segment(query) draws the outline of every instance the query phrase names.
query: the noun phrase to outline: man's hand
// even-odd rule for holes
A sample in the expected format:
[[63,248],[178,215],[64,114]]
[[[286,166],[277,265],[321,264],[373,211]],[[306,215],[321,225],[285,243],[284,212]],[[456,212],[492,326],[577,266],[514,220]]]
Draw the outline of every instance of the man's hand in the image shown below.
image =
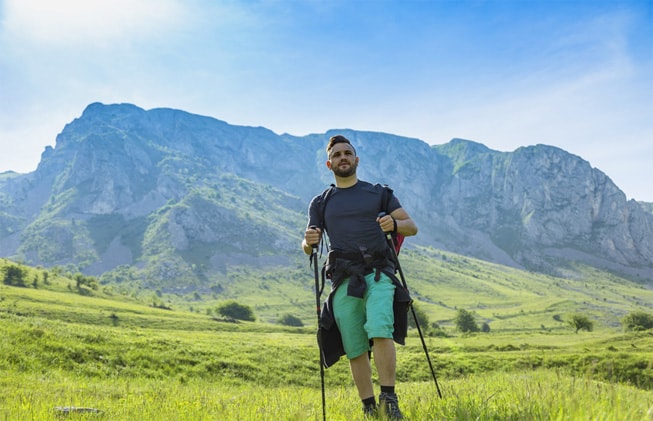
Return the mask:
[[319,244],[321,237],[321,232],[320,228],[314,227],[310,227],[305,231],[303,243],[302,245],[305,253],[309,255],[312,251],[312,248],[317,246]]
[[388,215],[382,212],[378,215],[377,222],[379,223],[380,227],[384,233],[398,233],[407,236],[412,236],[418,233],[418,229],[414,222],[402,207],[393,211],[391,215]]
[[383,213],[381,216],[381,213],[377,219],[377,221],[381,229],[384,233],[389,233],[394,232],[397,228],[396,222],[394,218],[391,216]]

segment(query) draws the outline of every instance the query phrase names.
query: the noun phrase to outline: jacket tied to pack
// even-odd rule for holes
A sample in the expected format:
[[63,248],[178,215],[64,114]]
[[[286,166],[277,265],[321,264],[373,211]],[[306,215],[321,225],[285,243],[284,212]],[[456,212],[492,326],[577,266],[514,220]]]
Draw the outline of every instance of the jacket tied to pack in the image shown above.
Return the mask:
[[366,249],[361,248],[359,253],[353,252],[343,252],[336,250],[331,250],[328,254],[324,269],[326,278],[331,280],[333,292],[347,278],[349,278],[348,295],[354,297],[363,298],[366,288],[365,277],[372,272],[376,272],[375,281],[380,280],[380,273],[394,271],[394,266],[387,258],[387,253],[368,253]]
[[376,271],[375,280],[379,281],[381,272],[389,277],[395,286],[393,305],[394,323],[393,340],[404,346],[408,327],[408,309],[412,301],[408,292],[394,274],[394,266],[385,253],[381,254],[367,254],[364,249],[359,253],[345,253],[333,250],[329,254],[321,275],[331,279],[332,289],[322,309],[318,327],[317,339],[322,355],[322,360],[325,367],[329,367],[339,360],[345,353],[340,334],[333,312],[333,297],[337,288],[342,284],[345,279],[349,278],[347,295],[363,299],[366,288],[365,276]]

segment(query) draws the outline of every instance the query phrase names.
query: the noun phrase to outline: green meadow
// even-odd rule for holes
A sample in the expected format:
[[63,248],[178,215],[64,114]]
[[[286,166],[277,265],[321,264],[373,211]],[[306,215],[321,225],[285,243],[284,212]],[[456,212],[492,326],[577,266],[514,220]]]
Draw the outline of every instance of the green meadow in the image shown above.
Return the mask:
[[[284,283],[272,272],[265,274],[268,287],[257,295],[241,270],[237,287],[225,283],[224,297],[160,296],[167,306],[154,306],[146,295],[119,293],[117,288],[77,288],[73,280],[57,271],[43,280],[42,269],[25,267],[27,278],[39,281],[22,287],[0,284],[0,420],[50,420],[73,419],[130,420],[322,420],[320,371],[315,336],[315,312],[310,269],[297,270],[297,278]],[[428,327],[425,339],[443,397],[439,399],[417,331],[411,330],[406,346],[398,347],[398,391],[403,412],[409,420],[653,420],[653,330],[626,332],[620,324],[622,316],[637,309],[652,312],[653,292],[644,285],[587,268],[574,268],[574,276],[554,277],[517,270],[431,250],[414,250],[405,254],[404,267],[419,307],[439,329]],[[325,371],[326,415],[329,420],[362,420],[362,411],[344,359]],[[223,299],[235,298],[255,308],[256,322],[227,321],[208,311]],[[478,321],[490,324],[490,332],[466,334],[455,331],[453,320],[457,307],[473,311]],[[594,330],[576,333],[565,321],[570,312],[587,314],[594,323]],[[287,327],[274,322],[283,313],[295,313],[305,322],[303,327]],[[289,294],[293,283],[301,287],[284,306],[280,296]],[[252,271],[254,284],[264,275]],[[238,287],[251,293],[236,296]],[[0,259],[0,266],[13,263]]]

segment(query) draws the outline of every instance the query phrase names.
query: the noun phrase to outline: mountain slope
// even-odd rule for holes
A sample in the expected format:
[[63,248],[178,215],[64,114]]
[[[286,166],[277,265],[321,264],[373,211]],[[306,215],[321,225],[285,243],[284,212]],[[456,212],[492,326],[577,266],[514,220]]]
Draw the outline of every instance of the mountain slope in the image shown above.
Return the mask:
[[636,279],[653,280],[653,215],[640,204],[627,198],[607,176],[584,160],[557,148],[541,145],[522,147],[513,152],[497,152],[475,142],[455,139],[444,145],[430,146],[419,140],[382,133],[339,130],[302,137],[278,135],[264,128],[233,126],[219,120],[170,109],[145,110],[130,104],[103,105],[90,104],[79,118],[68,124],[57,138],[56,148],[47,147],[36,171],[25,175],[5,174],[0,178],[0,254],[43,266],[70,265],[92,275],[123,272],[126,267],[146,285],[201,288],[227,275],[229,266],[293,266],[301,256],[299,247],[308,201],[333,181],[324,163],[326,139],[337,132],[351,139],[361,158],[360,179],[390,184],[418,224],[421,232],[407,244],[432,246],[512,266],[559,274],[575,260],[623,274]]

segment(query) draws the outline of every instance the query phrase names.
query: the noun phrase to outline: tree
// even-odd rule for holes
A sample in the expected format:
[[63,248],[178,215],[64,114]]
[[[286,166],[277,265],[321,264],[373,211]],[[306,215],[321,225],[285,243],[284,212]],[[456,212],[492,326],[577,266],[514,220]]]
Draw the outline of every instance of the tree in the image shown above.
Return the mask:
[[445,330],[444,328],[440,326],[437,322],[433,322],[430,326],[428,331],[428,335],[430,336],[437,337],[449,337],[449,335]]
[[80,273],[76,273],[73,278],[75,281],[77,290],[81,292],[83,286],[87,286],[89,288],[93,290],[98,290],[98,284],[95,278],[91,276],[85,276]]
[[454,319],[454,321],[458,330],[464,333],[471,332],[478,332],[479,328],[472,313],[464,309],[459,309]]
[[3,267],[2,266],[3,282],[5,285],[14,286],[18,286],[25,287],[26,285],[25,279],[27,275],[27,270],[21,267],[16,265],[11,264]]
[[[413,302],[412,306],[415,312],[416,317],[419,324],[420,328],[425,329],[430,325],[428,316],[422,308],[418,306]],[[409,315],[408,322],[408,327],[416,328],[415,318]]]
[[293,315],[289,314],[284,314],[284,315],[280,317],[278,323],[286,326],[300,327],[304,326],[303,322],[297,317]]
[[582,314],[576,313],[577,314],[572,314],[568,323],[573,328],[575,329],[575,333],[577,333],[581,330],[585,330],[589,332],[593,331],[593,323],[587,316]]
[[224,317],[230,317],[234,319],[246,321],[255,321],[255,317],[253,311],[249,306],[240,304],[235,301],[226,301],[218,306],[216,309],[217,312]]
[[627,331],[641,331],[651,329],[653,329],[653,315],[646,313],[642,311],[636,311],[628,314],[622,319],[622,323],[624,327]]

